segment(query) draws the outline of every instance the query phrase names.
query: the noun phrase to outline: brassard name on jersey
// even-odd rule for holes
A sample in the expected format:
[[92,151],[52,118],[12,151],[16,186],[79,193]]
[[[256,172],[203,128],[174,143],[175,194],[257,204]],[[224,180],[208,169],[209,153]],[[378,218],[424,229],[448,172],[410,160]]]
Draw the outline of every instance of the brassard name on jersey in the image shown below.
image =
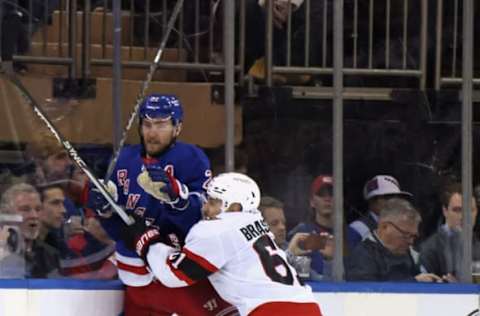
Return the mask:
[[249,224],[245,226],[240,228],[240,231],[246,239],[246,241],[250,241],[254,238],[267,234],[270,232],[268,225],[264,220],[255,220],[253,224]]

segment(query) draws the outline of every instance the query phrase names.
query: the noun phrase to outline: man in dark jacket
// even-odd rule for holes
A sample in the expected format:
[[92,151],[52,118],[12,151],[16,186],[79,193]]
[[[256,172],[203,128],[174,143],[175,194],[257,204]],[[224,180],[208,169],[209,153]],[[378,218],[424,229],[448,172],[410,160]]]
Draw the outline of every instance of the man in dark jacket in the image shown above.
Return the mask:
[[400,198],[392,198],[386,202],[379,216],[378,228],[357,246],[350,255],[345,264],[346,280],[351,281],[369,281],[440,282],[443,280],[436,275],[427,273],[418,263],[418,254],[412,248],[413,243],[418,234],[418,227],[420,220],[420,216],[415,208],[407,200]]
[[[442,211],[445,218],[445,223],[438,228],[437,232],[424,242],[421,246],[420,260],[427,270],[445,278],[450,282],[456,282],[462,256],[462,241],[461,234],[463,213],[462,210],[462,189],[460,183],[454,183],[446,186],[441,197],[442,207]],[[475,233],[472,240],[472,256],[474,261],[480,261],[480,240]],[[476,222],[477,212],[478,214],[476,202],[472,197],[472,206],[471,213],[472,223]]]
[[9,247],[8,253],[0,262],[0,276],[3,278],[45,278],[58,275],[59,259],[57,250],[39,239],[40,226],[39,213],[41,211],[42,205],[39,194],[33,186],[25,183],[20,183],[13,186],[6,190],[2,197],[0,207],[0,214],[21,215],[21,219],[18,230],[10,230],[7,245]]

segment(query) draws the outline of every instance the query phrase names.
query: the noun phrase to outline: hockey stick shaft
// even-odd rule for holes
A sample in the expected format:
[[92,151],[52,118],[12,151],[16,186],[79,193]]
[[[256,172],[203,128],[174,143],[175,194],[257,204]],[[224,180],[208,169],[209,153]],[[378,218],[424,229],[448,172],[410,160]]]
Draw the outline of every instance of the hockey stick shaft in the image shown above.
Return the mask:
[[124,129],[116,151],[115,152],[108,166],[107,171],[105,177],[108,180],[111,176],[118,159],[120,152],[126,141],[127,135],[133,124],[137,115],[138,110],[144,98],[149,85],[154,75],[164,51],[166,45],[170,34],[173,28],[179,14],[183,6],[184,0],[177,0],[176,4],[172,12],[172,14],[167,24],[167,28],[165,34],[164,34],[158,50],[154,59],[150,66],[146,79],[142,84],[140,92],[137,96],[135,105],[130,115],[127,123]]
[[108,202],[112,208],[128,226],[135,222],[115,201],[102,183],[95,177],[93,173],[74,148],[62,135],[49,119],[38,105],[38,104],[33,97],[19,80],[15,76],[14,74],[9,74],[5,73],[4,75],[13,83],[20,92],[23,97],[32,108],[34,112],[42,121],[57,140],[65,149],[69,156],[88,178]]

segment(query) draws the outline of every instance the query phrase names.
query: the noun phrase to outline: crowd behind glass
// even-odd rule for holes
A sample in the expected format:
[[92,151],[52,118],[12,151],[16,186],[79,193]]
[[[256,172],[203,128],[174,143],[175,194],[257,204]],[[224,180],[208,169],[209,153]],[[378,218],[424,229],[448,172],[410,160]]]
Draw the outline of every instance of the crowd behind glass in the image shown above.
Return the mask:
[[[0,211],[1,239],[0,274],[2,278],[56,278],[113,279],[117,277],[114,257],[114,242],[110,240],[95,217],[95,213],[84,206],[83,191],[86,181],[86,176],[74,166],[64,149],[49,134],[41,133],[25,147],[27,165],[23,166],[24,173],[11,174],[3,177]],[[461,231],[462,215],[462,192],[460,183],[447,180],[437,195],[442,209],[434,211],[435,222],[430,235],[422,231],[422,217],[412,201],[415,193],[402,190],[400,183],[391,175],[375,175],[359,188],[368,208],[356,214],[356,219],[345,224],[344,229],[345,279],[349,281],[387,281],[456,282],[460,265],[459,260],[462,249]],[[308,216],[302,221],[287,225],[285,213],[289,212],[280,198],[264,194],[259,208],[275,237],[276,243],[286,251],[288,259],[305,280],[327,281],[332,279],[332,260],[334,252],[333,219],[333,180],[330,174],[316,176],[305,194],[309,207]],[[475,275],[480,258],[479,236],[475,225],[472,242],[473,262],[472,270]],[[239,168],[245,172],[248,164],[247,157],[238,155]],[[214,155],[211,155],[214,174],[223,170]],[[477,212],[476,199],[472,197],[472,219],[476,224]]]

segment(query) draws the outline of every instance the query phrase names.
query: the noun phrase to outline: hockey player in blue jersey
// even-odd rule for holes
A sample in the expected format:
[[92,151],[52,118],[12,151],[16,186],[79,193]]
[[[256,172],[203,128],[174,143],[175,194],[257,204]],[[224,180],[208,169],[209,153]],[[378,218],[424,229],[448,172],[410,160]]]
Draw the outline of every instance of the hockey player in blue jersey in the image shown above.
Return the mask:
[[[211,177],[211,172],[208,158],[198,147],[177,140],[182,128],[183,120],[183,110],[179,100],[173,95],[154,94],[147,96],[139,108],[139,131],[141,144],[123,147],[107,187],[121,206],[138,220],[145,221],[147,225],[157,228],[162,232],[162,237],[175,247],[182,246],[189,229],[201,219],[202,196]],[[170,315],[174,313],[181,315],[216,315],[221,312],[232,308],[220,298],[208,282],[204,282],[195,288],[169,289],[158,282],[142,260],[124,244],[122,234],[128,233],[126,226],[116,214],[112,213],[107,202],[95,188],[90,187],[87,205],[98,212],[103,226],[116,243],[116,255],[119,277],[126,286],[125,299],[125,315]]]

